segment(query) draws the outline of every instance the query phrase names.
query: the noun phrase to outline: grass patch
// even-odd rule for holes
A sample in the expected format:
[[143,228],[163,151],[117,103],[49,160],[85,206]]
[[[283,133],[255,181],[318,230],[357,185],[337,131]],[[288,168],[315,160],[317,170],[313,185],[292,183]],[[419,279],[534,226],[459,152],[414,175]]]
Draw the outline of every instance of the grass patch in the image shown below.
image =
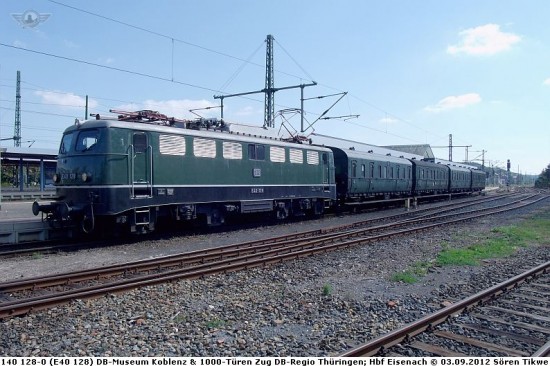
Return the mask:
[[391,281],[396,282],[402,282],[411,284],[418,282],[419,278],[425,275],[430,267],[431,266],[429,262],[422,261],[420,262],[416,262],[407,270],[395,274],[391,276]]
[[402,272],[396,273],[391,276],[390,280],[394,282],[401,282],[409,284],[412,284],[418,282],[419,278],[409,271],[404,271]]
[[[526,247],[530,245],[550,245],[550,210],[539,215],[536,219],[527,220],[516,226],[499,227],[492,230],[493,237],[486,240],[484,242],[472,245],[466,248],[460,249],[451,248],[451,243],[447,242],[441,242],[442,250],[438,255],[433,265],[439,266],[458,265],[479,265],[482,260],[492,258],[501,258],[509,256],[513,254],[521,247]],[[414,262],[407,270],[391,275],[391,281],[398,282],[402,282],[410,284],[418,282],[420,278],[427,273],[432,264],[428,262]]]
[[519,247],[525,247],[533,244],[538,245],[546,245],[550,244],[550,219],[535,219],[529,220],[517,226],[500,227],[491,231],[497,236],[487,239],[485,242],[473,245],[463,249],[458,249],[446,248],[437,257],[436,264],[441,266],[450,265],[479,265],[480,261],[491,258],[500,258],[509,256],[516,252]]
[[331,285],[329,284],[325,284],[322,289],[322,293],[324,296],[328,296],[332,294],[333,289]]
[[206,323],[206,327],[209,329],[219,328],[225,325],[226,322],[224,320],[216,319],[214,320],[209,321]]

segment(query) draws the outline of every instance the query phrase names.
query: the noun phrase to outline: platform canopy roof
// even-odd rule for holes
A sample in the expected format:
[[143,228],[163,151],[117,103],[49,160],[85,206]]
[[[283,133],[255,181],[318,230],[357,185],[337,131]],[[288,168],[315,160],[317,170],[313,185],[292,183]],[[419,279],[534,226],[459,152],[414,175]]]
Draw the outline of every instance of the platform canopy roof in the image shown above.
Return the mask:
[[422,145],[399,145],[383,146],[385,148],[411,154],[423,156],[424,159],[434,159],[435,157],[431,148],[427,143]]
[[58,154],[57,150],[50,149],[36,148],[9,147],[0,147],[0,151],[2,158],[15,159],[19,159],[46,160],[56,160]]

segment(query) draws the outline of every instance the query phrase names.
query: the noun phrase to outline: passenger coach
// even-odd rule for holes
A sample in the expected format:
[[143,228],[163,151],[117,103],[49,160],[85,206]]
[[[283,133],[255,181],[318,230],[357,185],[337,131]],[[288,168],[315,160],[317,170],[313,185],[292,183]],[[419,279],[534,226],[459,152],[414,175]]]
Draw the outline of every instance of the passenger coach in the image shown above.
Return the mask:
[[339,199],[341,201],[359,201],[376,197],[386,198],[410,195],[412,184],[412,164],[409,160],[402,158],[387,156],[352,150],[346,150],[334,147],[330,147],[334,154],[335,166],[336,166],[335,177]]

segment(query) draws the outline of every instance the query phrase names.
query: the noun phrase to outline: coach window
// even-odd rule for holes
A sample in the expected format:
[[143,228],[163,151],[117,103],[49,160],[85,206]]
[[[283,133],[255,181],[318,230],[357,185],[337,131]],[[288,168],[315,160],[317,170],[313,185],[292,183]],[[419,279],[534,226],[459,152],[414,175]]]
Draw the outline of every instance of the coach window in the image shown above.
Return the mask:
[[365,178],[366,178],[366,171],[365,164],[363,164],[361,165],[362,177]]
[[249,159],[252,160],[265,160],[265,147],[264,145],[250,144],[248,145]]
[[352,178],[356,178],[357,176],[357,164],[354,160],[352,163]]
[[369,162],[370,170],[369,178],[374,178],[374,171],[375,171],[374,167],[374,163],[371,162],[370,164]]

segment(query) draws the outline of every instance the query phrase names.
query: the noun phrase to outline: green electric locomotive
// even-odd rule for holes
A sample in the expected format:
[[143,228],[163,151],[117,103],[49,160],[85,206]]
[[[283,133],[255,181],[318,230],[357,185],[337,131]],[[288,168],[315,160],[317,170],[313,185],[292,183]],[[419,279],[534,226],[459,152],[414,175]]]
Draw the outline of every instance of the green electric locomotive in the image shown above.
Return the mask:
[[225,124],[214,121],[180,121],[149,111],[142,111],[112,119],[100,118],[79,122],[65,130],[60,146],[54,183],[57,191],[57,201],[47,205],[34,204],[34,214],[44,213],[51,222],[60,224],[77,224],[85,232],[89,233],[100,228],[133,232],[151,232],[161,220],[186,221],[200,221],[208,225],[219,225],[229,215],[267,212],[280,219],[300,215],[319,215],[336,199],[333,152],[326,148],[234,133]]

